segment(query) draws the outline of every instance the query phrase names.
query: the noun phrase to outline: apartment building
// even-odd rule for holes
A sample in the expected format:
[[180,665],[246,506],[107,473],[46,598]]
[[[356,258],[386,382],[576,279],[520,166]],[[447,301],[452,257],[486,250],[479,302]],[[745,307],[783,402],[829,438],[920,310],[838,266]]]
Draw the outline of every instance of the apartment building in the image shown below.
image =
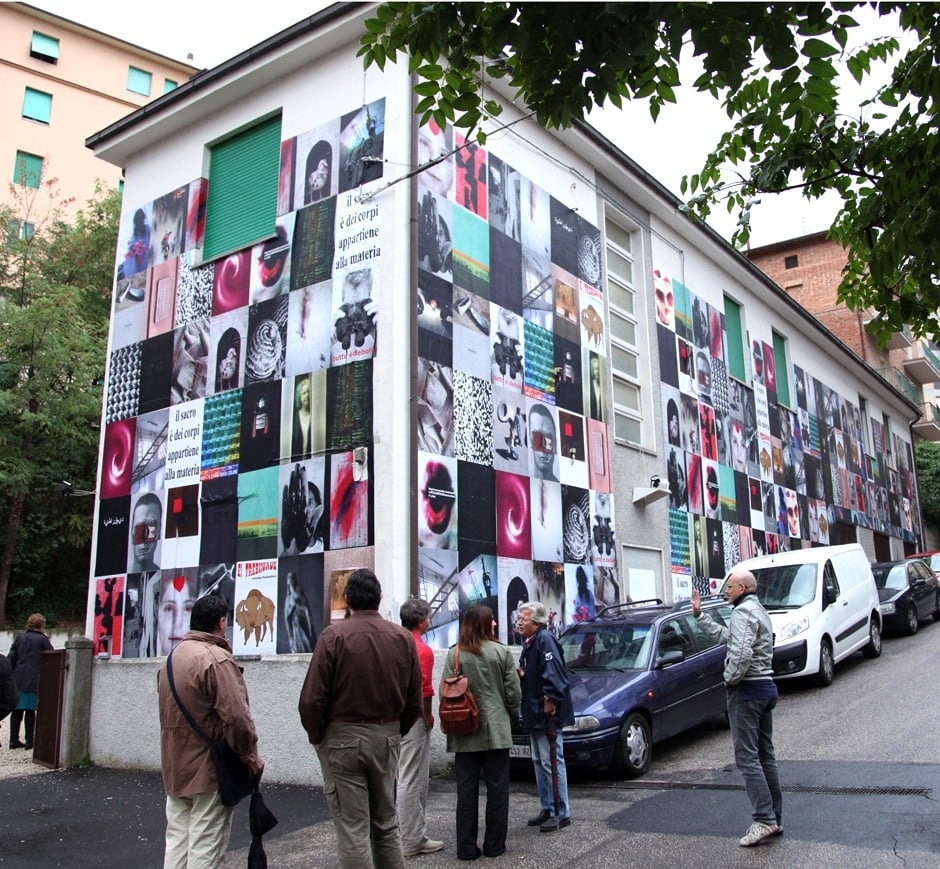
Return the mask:
[[[103,163],[84,147],[85,137],[181,85],[198,71],[193,67],[23,3],[1,3],[0,8],[0,66],[3,86],[0,90],[0,162],[6,183],[0,189],[0,202],[24,212],[24,203],[29,203],[29,213],[22,213],[20,231],[27,232],[48,213],[49,205],[67,199],[66,215],[94,196],[96,180],[111,188],[123,183],[121,168]],[[44,181],[56,178],[59,194],[54,200],[36,193]]]

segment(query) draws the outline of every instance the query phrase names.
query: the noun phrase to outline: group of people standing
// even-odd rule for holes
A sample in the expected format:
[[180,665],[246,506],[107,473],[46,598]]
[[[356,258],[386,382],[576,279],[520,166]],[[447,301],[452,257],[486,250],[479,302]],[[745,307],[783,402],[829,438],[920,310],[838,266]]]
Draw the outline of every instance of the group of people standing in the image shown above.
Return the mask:
[[[350,868],[404,869],[405,858],[438,852],[445,844],[428,836],[426,819],[429,785],[430,736],[435,724],[432,708],[434,654],[421,637],[430,625],[430,607],[424,600],[411,599],[400,607],[401,627],[380,615],[381,585],[373,571],[361,568],[350,575],[344,593],[346,619],[327,626],[317,640],[297,705],[301,722],[319,758],[335,831],[340,866]],[[519,718],[528,733],[540,807],[527,824],[549,834],[571,825],[562,728],[574,723],[568,673],[562,650],[548,628],[549,616],[541,602],[521,603],[514,629],[525,641],[519,660],[496,639],[496,621],[490,608],[477,604],[463,614],[457,644],[448,651],[443,676],[465,675],[478,706],[480,723],[473,733],[447,735],[447,749],[454,754],[457,800],[455,821],[457,858],[467,861],[504,854],[509,831],[509,773],[513,722]],[[225,638],[227,607],[223,599],[210,595],[199,599],[192,608],[191,629],[172,654],[176,688],[168,683],[166,662],[158,673],[162,767],[167,796],[166,867],[219,866],[227,848],[232,809],[221,804],[207,745],[180,711],[183,703],[212,739],[224,738],[258,778],[264,770],[242,673]],[[693,594],[692,609],[705,631],[728,641],[725,674],[735,756],[753,806],[753,822],[739,843],[748,847],[782,832],[782,799],[772,741],[772,710],[777,700],[772,675],[772,633],[769,618],[757,599],[754,575],[743,571],[730,576],[724,594],[736,608],[727,627],[702,612],[698,593]],[[482,850],[479,843],[479,785],[481,776],[487,789]]]
[[[445,843],[427,836],[426,812],[430,769],[430,735],[435,723],[432,708],[434,654],[421,637],[430,626],[430,607],[424,600],[410,599],[400,609],[401,628],[380,616],[381,585],[371,570],[357,570],[349,577],[344,594],[349,617],[324,629],[314,651],[298,704],[301,720],[320,761],[337,837],[338,856],[343,867],[403,867],[404,858],[439,852]],[[459,671],[466,676],[479,710],[479,725],[474,733],[447,736],[447,750],[454,753],[457,786],[456,833],[458,859],[494,858],[505,852],[509,817],[509,769],[513,722],[520,715],[530,735],[542,810],[528,822],[548,833],[570,824],[561,729],[573,720],[567,672],[557,641],[545,630],[549,619],[541,603],[521,604],[517,629],[527,642],[518,666],[511,651],[496,640],[496,622],[488,606],[473,606],[463,614],[458,642],[448,653],[443,676]],[[479,784],[481,776],[487,786],[482,850],[479,846]],[[549,750],[550,728],[555,749]]]

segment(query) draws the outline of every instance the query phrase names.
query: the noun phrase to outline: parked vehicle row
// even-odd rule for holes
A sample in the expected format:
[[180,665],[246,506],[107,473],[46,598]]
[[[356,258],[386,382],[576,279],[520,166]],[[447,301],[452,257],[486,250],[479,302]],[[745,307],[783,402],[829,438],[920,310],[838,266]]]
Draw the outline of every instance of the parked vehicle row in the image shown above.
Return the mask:
[[[568,627],[559,640],[570,674],[575,723],[564,731],[565,762],[572,767],[608,769],[625,778],[641,777],[650,767],[655,743],[726,714],[726,693],[722,675],[726,646],[708,637],[701,629],[687,600],[670,607],[658,599],[608,606],[595,617]],[[752,571],[757,580],[757,592],[774,625],[774,677],[778,680],[810,677],[817,685],[831,685],[838,662],[859,651],[871,659],[882,654],[882,627],[912,634],[928,616],[940,621],[940,581],[927,562],[920,558],[870,565],[860,544],[794,550],[747,560],[736,566]],[[727,624],[733,608],[720,595],[702,600],[702,608],[718,621]],[[514,732],[513,758],[529,758],[529,736],[520,730]]]

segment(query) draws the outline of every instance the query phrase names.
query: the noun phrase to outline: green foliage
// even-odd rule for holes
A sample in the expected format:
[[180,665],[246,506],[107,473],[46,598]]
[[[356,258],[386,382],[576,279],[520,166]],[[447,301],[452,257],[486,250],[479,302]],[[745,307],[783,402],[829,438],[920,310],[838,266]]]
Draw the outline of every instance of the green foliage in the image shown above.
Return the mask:
[[[93,488],[96,472],[103,378],[120,197],[115,190],[91,200],[70,225],[59,219],[53,204],[31,238],[7,238],[0,255],[0,463],[0,624],[9,616],[17,624],[29,611],[42,610],[51,622],[58,616],[78,616],[85,608],[93,500],[65,500],[59,490],[59,480],[67,479],[82,487]],[[17,208],[0,209],[0,225],[9,226],[24,214],[35,215],[38,197],[55,197],[51,188],[44,186]]]
[[[853,308],[876,310],[871,328],[882,341],[908,323],[915,335],[939,335],[940,249],[934,242],[940,230],[940,135],[937,110],[940,83],[940,4],[880,3],[875,10],[881,16],[897,14],[901,29],[912,45],[902,52],[898,38],[885,35],[855,50],[847,49],[859,2],[773,4],[709,3],[491,3],[394,3],[380,5],[366,27],[359,52],[368,67],[409,54],[409,69],[417,74],[420,118],[476,129],[500,112],[485,88],[500,78],[546,127],[567,127],[598,105],[620,106],[625,99],[646,100],[654,120],[681,82],[678,62],[681,48],[688,43],[705,68],[692,86],[722,101],[731,123],[699,171],[682,181],[689,215],[705,219],[717,204],[740,215],[733,242],[748,242],[751,204],[759,196],[798,188],[809,201],[835,189],[844,202],[830,232],[850,253],[839,298]],[[842,112],[837,74],[843,68],[872,91],[850,116]],[[877,88],[872,81],[887,70],[889,82]]]
[[940,444],[926,441],[919,441],[915,446],[915,455],[918,487],[921,509],[925,523],[940,527]]

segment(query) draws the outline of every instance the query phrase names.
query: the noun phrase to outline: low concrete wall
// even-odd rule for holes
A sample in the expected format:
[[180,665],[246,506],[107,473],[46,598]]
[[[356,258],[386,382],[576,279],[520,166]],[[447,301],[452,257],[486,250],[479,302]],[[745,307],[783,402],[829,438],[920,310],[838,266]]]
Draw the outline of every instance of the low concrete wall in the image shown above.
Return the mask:
[[[92,763],[103,766],[160,770],[160,757],[156,678],[162,659],[120,661],[95,658],[93,663],[89,752]],[[280,655],[255,659],[238,659],[244,670],[252,713],[259,733],[259,747],[266,764],[265,777],[267,781],[307,785],[322,785],[322,775],[317,757],[300,723],[297,702],[310,659],[308,655]],[[453,760],[446,750],[445,738],[435,726],[431,741],[432,752],[431,763],[432,773],[439,771]],[[439,684],[446,655],[445,651],[436,651],[434,685]],[[375,679],[385,678],[381,662],[376,662]]]

